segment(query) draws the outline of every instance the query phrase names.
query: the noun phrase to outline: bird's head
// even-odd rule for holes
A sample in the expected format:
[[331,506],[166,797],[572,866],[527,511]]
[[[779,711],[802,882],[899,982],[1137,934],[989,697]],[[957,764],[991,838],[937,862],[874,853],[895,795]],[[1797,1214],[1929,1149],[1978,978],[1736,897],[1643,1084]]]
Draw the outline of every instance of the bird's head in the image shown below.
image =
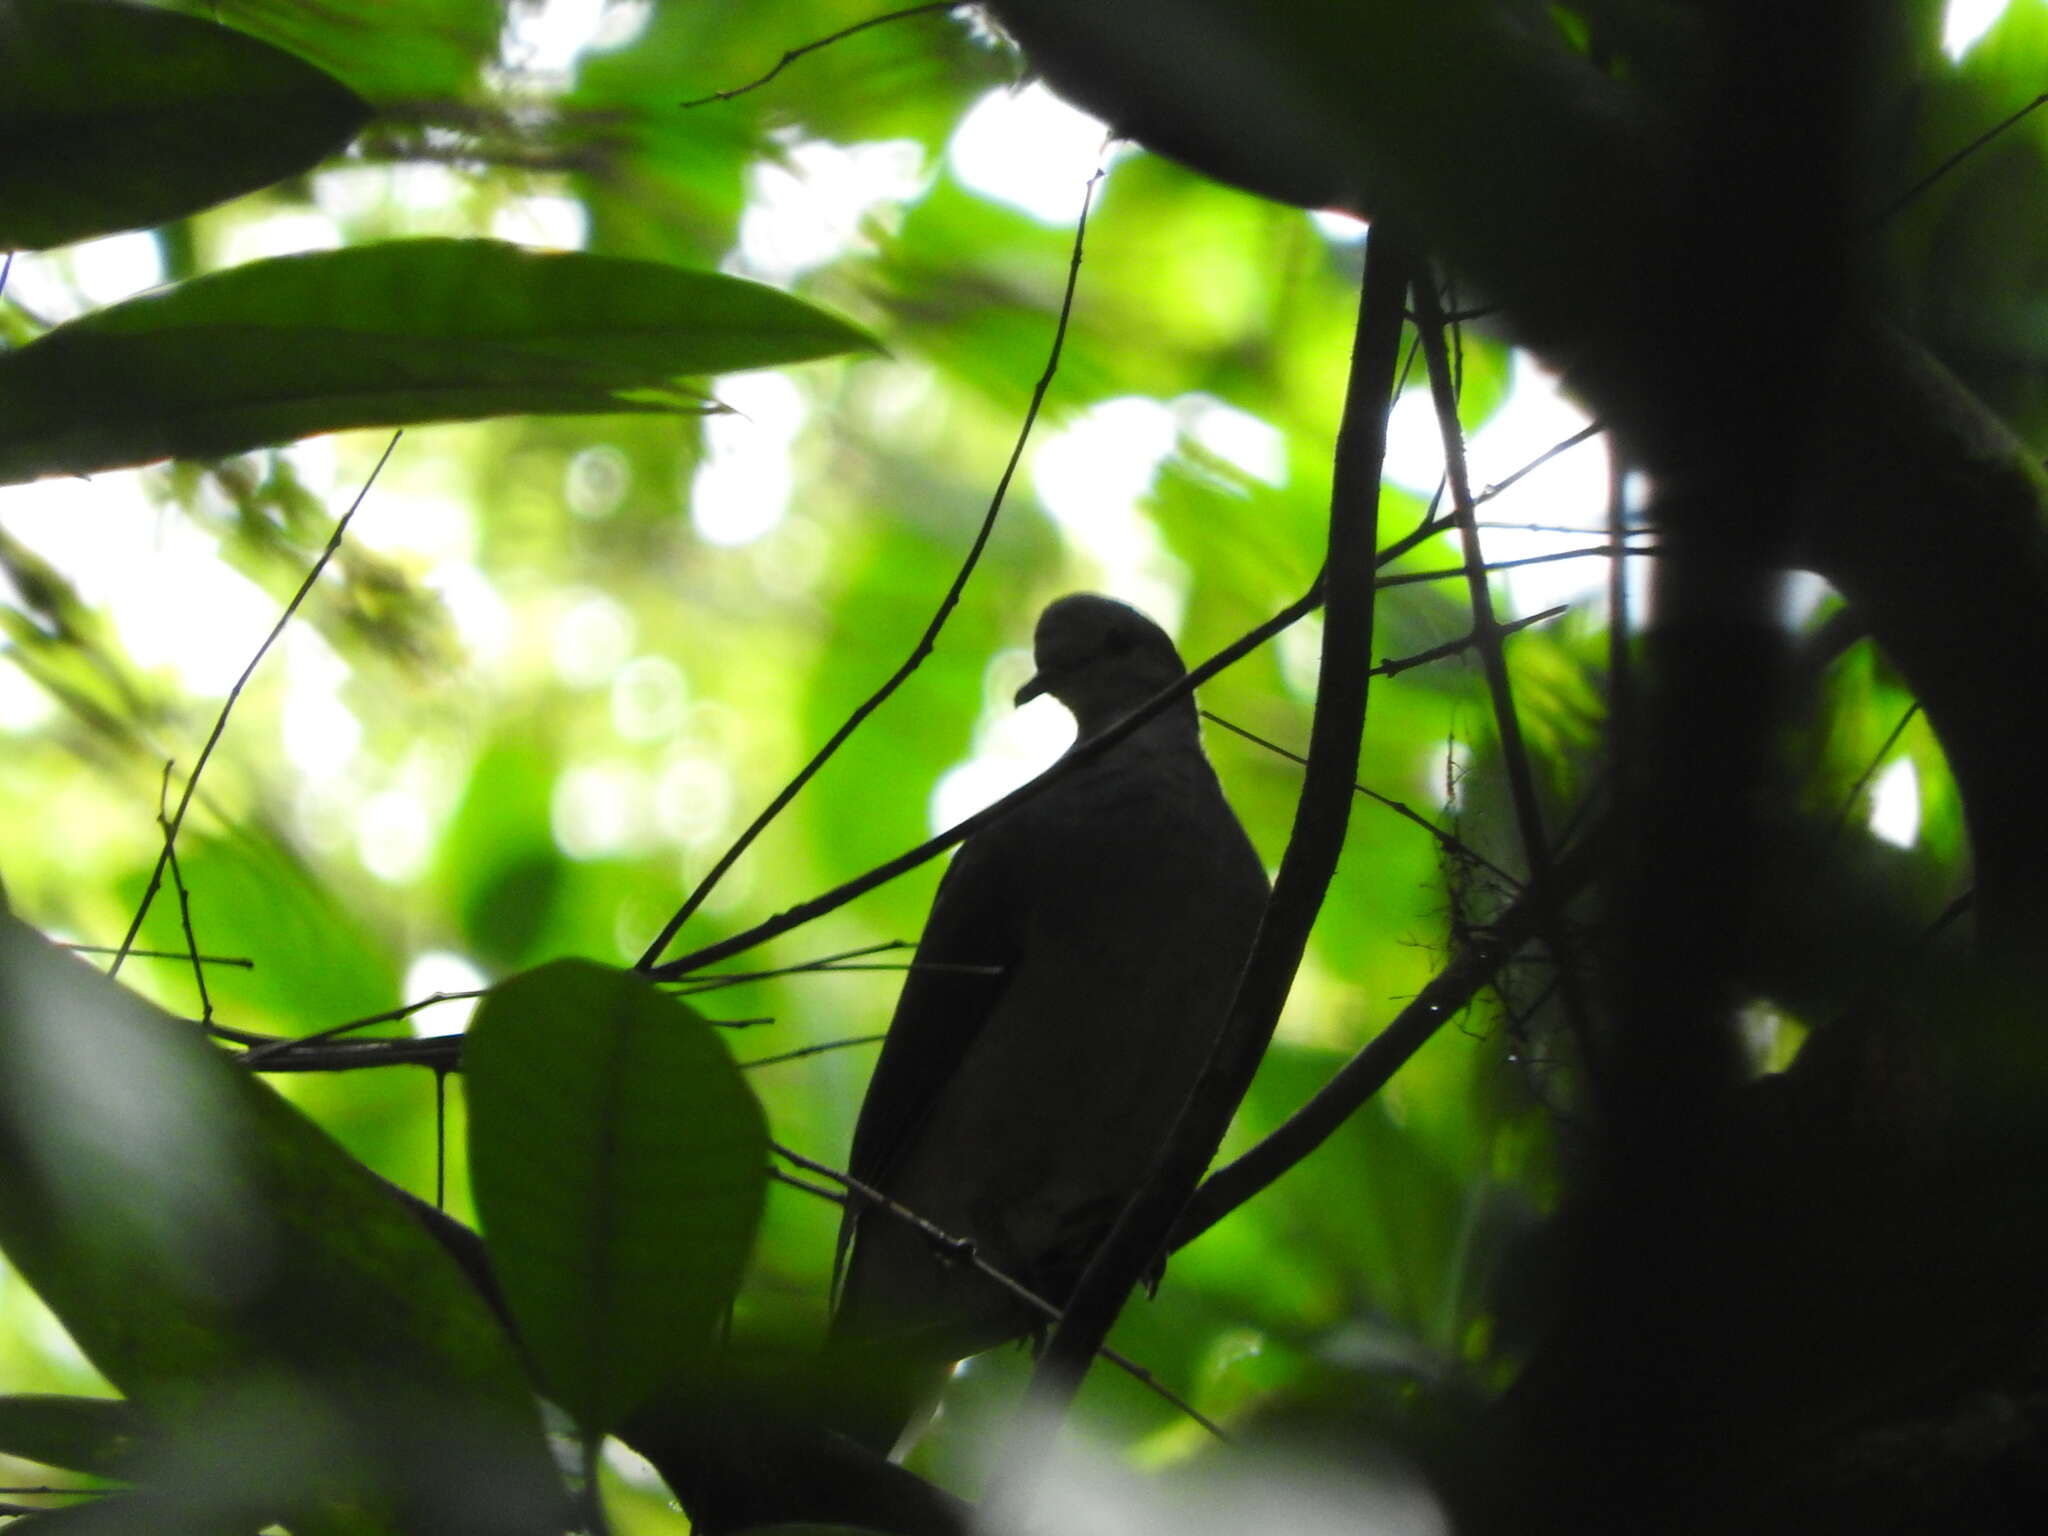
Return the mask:
[[[1082,740],[1095,735],[1184,674],[1185,668],[1170,638],[1157,624],[1131,606],[1090,592],[1059,597],[1046,608],[1037,623],[1034,640],[1035,675],[1014,696],[1018,705],[1048,693],[1074,713]],[[1168,714],[1192,718],[1192,700],[1182,700]]]

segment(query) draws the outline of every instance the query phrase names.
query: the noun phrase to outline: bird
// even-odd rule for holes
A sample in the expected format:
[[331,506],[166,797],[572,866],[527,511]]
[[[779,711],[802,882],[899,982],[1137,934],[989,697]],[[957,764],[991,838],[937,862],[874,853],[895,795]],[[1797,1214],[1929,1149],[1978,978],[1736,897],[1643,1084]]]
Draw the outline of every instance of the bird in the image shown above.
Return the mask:
[[[1222,1031],[1269,894],[1266,872],[1203,751],[1195,702],[1186,694],[1134,732],[965,840],[942,878],[857,1119],[847,1170],[853,1180],[908,1208],[1047,1301],[1060,1306],[1154,1159]],[[885,1457],[960,1359],[1042,1329],[1044,1316],[908,1223],[850,1194],[842,1221],[826,1356],[835,1362],[833,1427]],[[1016,694],[1017,705],[1050,694],[1076,718],[1075,751],[1186,673],[1169,635],[1137,608],[1095,593],[1071,593],[1046,606],[1034,630],[1035,673]]]

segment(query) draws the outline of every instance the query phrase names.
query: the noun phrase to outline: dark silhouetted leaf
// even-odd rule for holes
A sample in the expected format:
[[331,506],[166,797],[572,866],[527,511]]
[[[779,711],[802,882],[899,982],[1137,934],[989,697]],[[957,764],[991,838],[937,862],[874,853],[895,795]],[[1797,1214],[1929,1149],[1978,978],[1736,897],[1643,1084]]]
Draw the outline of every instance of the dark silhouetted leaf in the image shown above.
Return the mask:
[[39,249],[113,231],[155,225],[304,171],[343,147],[369,117],[369,106],[324,72],[262,41],[209,22],[114,0],[0,0],[0,232],[0,248]]
[[116,1399],[29,1394],[0,1396],[0,1453],[68,1470],[108,1477],[128,1476],[143,1439],[143,1427],[130,1403]]
[[321,432],[517,414],[703,410],[707,402],[678,382],[690,376],[784,364],[875,345],[857,328],[766,286],[650,262],[525,249],[495,241],[425,239],[255,262],[134,299],[64,325],[0,360],[0,483],[131,465],[165,457],[214,457]]

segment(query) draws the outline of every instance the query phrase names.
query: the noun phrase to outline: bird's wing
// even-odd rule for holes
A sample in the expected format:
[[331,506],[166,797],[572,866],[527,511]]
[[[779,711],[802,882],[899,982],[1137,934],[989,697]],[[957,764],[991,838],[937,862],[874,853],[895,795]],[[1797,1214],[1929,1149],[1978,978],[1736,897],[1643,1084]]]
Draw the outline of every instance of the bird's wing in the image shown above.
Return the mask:
[[[977,834],[960,848],[941,881],[865,1097],[853,1137],[847,1172],[870,1187],[885,1180],[892,1162],[929,1113],[998,1003],[1019,952],[1017,842],[1000,823]],[[863,1209],[858,1199],[849,1199],[842,1220],[834,1263],[834,1291],[838,1288]],[[972,965],[976,971],[917,968]]]

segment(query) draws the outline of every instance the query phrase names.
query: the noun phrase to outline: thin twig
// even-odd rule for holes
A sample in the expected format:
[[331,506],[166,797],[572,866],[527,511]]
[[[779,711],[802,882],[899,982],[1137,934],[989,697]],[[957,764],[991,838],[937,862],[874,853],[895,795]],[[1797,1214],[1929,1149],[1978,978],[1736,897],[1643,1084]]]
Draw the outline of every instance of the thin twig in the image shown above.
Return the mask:
[[[1460,654],[1478,644],[1477,631],[1409,656],[1382,661],[1372,669],[1372,675],[1392,677],[1406,671]],[[1569,604],[1563,604],[1498,625],[1497,634],[1503,638],[1569,612]]]
[[1596,420],[1548,449],[1500,481],[1488,485],[1470,499],[1475,507],[1499,496],[1523,478],[1566,451],[1604,432],[1605,426]]
[[489,988],[437,992],[425,998],[388,1010],[328,1027],[304,1036],[277,1039],[249,1051],[239,1058],[240,1064],[254,1068],[282,1055],[296,1052],[362,1029],[399,1021],[439,1003],[482,999]]
[[692,978],[686,983],[666,983],[677,989],[674,995],[688,997],[732,986],[803,974],[897,971],[919,971],[988,976],[1001,976],[1003,967],[952,962],[922,962],[858,963],[860,957],[915,947],[901,940],[892,940],[789,966]]
[[[181,961],[195,960],[199,963],[248,969],[254,969],[254,961],[246,957],[228,957],[209,955],[192,956],[182,951],[130,948],[127,953],[130,959],[160,959]],[[98,945],[62,942],[58,947],[80,954],[113,954],[118,952],[116,946]]]
[[877,1043],[885,1039],[885,1033],[873,1033],[812,1044],[767,1057],[738,1063],[740,1070],[747,1070],[784,1063],[829,1052]]
[[938,636],[956,606],[989,540],[1058,367],[1069,326],[1083,255],[1088,217],[1095,189],[1105,173],[1098,170],[1088,181],[1076,226],[1064,291],[1044,369],[1034,387],[1012,449],[975,536],[949,588],[911,652],[890,677],[849,715],[827,742],[738,837],[703,878],[636,963],[636,970],[653,971],[670,942],[699,908],[722,877],[866,719],[902,686],[934,649]]
[[[1519,888],[1523,882],[1480,854],[1454,834],[1436,825],[1404,803],[1391,798],[1360,783],[1355,783],[1354,790],[1408,820],[1432,836],[1450,853],[1480,865],[1513,888]],[[1200,712],[1203,718],[1270,752],[1298,765],[1307,766],[1307,758],[1203,708]]]
[[1446,323],[1431,275],[1424,273],[1415,284],[1415,301],[1432,395],[1444,448],[1453,515],[1465,556],[1464,570],[1473,617],[1472,643],[1479,652],[1525,854],[1532,872],[1540,872],[1549,859],[1530,761],[1515,705],[1479,536],[1445,337]]
[[[947,1261],[969,1265],[1056,1327],[1064,1315],[1059,1307],[983,1258],[972,1240],[951,1235],[931,1221],[851,1175],[797,1153],[779,1142],[769,1143],[775,1154],[842,1187],[846,1194],[824,1189],[770,1167],[771,1178],[842,1206],[857,1199],[864,1210],[878,1210],[919,1232]],[[1096,1352],[1220,1440],[1229,1443],[1233,1437],[1162,1382],[1151,1371],[1104,1343]]]
[[[289,1037],[256,1034],[213,1026],[211,1032],[231,1042],[252,1047],[234,1059],[257,1070],[272,1072],[346,1071],[397,1066],[423,1066],[442,1072],[460,1069],[463,1034],[455,1033],[415,1037],[385,1037],[367,1040],[336,1039],[341,1033],[392,1021],[389,1014],[351,1021],[307,1036]],[[770,1015],[747,1018],[708,1020],[715,1028],[743,1028],[775,1023]],[[403,1014],[440,1002],[485,994],[443,993],[394,1011]]]
[[1972,155],[2015,126],[2048,102],[2048,92],[2044,92],[2003,119],[1946,158],[1872,217],[1870,226],[1874,228],[1887,222]]
[[813,41],[785,51],[780,60],[764,74],[746,84],[682,102],[681,107],[686,110],[717,102],[729,101],[768,84],[799,59],[868,29],[888,23],[931,13],[952,11],[969,0],[935,0],[935,3],[920,4],[868,18]]
[[689,995],[696,990],[714,990],[719,987],[762,981],[800,973],[834,967],[840,963],[913,947],[904,940],[888,940],[785,966],[691,978],[703,984],[679,995]]
[[[1508,531],[1583,536],[1595,530],[1579,524],[1554,524],[1535,522],[1513,522],[1485,519],[1478,519],[1474,525],[1482,531]],[[1647,525],[1624,525],[1617,528],[1609,524],[1607,535],[1611,543],[1624,546],[1630,539],[1650,536],[1656,531]]]
[[1376,558],[1375,569],[1382,569],[1430,539],[1449,530],[1449,520],[1438,520],[1433,506],[1414,529],[1381,550]]
[[1845,794],[1839,807],[1831,829],[1831,836],[1840,833],[1864,791],[1907,728],[1920,712],[1921,706],[1916,698],[1908,707],[1869,761],[1863,771]]
[[[1609,543],[1547,554],[1482,563],[1477,569],[1481,576],[1524,567],[1570,560],[1598,557],[1649,557],[1659,553],[1659,548],[1634,545],[1619,547]],[[1376,584],[1381,590],[1413,584],[1454,579],[1470,580],[1474,574],[1474,567],[1462,566],[1417,572],[1401,572],[1377,577]],[[1449,531],[1449,524],[1431,527],[1431,534]]]
[[213,1008],[202,964],[199,959],[199,946],[192,924],[190,894],[182,878],[182,869],[175,852],[168,815],[168,788],[175,760],[166,759],[160,779],[158,821],[164,836],[164,850],[180,910],[181,930],[185,937],[200,1004],[200,1021],[203,1026],[211,1026]]
[[772,1165],[768,1170],[768,1176],[772,1180],[843,1208],[848,1202],[848,1197],[841,1191],[798,1178]]
[[225,730],[232,709],[260,663],[288,625],[339,548],[347,528],[404,434],[401,428],[393,436],[301,584],[228,693],[187,780],[165,836],[165,840],[137,910],[108,970],[109,977],[117,975],[137,936],[161,884],[173,848],[201,776]]

